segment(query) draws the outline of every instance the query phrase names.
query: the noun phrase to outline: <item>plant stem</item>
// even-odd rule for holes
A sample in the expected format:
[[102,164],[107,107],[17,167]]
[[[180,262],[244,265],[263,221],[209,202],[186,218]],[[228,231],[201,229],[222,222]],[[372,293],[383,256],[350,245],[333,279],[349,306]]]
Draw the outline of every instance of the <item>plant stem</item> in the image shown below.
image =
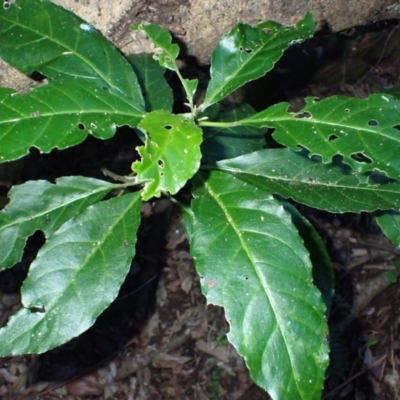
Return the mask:
[[181,74],[179,69],[175,62],[174,63],[176,68],[175,71],[177,74],[185,90],[185,91],[191,112],[193,113],[194,108],[193,101],[193,95],[191,94],[189,89],[186,84],[186,81]]
[[203,126],[216,127],[228,128],[231,127],[240,125],[235,121],[229,122],[218,122],[203,120],[204,121],[199,121],[199,126],[205,127]]

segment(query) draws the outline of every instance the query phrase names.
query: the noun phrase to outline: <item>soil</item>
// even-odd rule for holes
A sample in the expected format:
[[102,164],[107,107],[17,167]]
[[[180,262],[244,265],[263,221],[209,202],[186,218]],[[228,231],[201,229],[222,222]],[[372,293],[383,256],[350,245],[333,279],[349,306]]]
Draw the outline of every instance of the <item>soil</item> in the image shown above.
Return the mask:
[[[269,399],[268,395],[253,383],[244,362],[227,340],[229,328],[221,308],[207,305],[200,288],[179,212],[171,203],[163,201],[145,203],[142,211],[143,221],[139,233],[137,252],[130,272],[118,298],[89,331],[63,346],[41,355],[0,358],[0,399],[14,399],[107,399],[254,400]],[[336,292],[330,317],[331,365],[328,371],[323,399],[398,399],[400,390],[399,367],[400,286],[390,282],[388,273],[397,272],[396,265],[400,257],[400,250],[384,237],[370,214],[355,214],[334,215],[300,206],[301,212],[312,222],[325,242],[334,266]],[[399,84],[400,32],[396,23],[391,22],[347,31],[340,35],[324,33],[302,47],[298,46],[278,64],[274,74],[246,88],[238,97],[250,99],[255,108],[262,108],[277,101],[288,100],[295,107],[300,107],[306,95],[327,96],[341,94],[364,97],[373,91],[387,89]],[[113,140],[101,141],[90,138],[81,145],[61,152],[55,151],[48,155],[34,154],[13,164],[0,180],[0,204],[6,204],[6,194],[10,184],[38,178],[53,180],[58,176],[73,174],[101,177],[103,167],[121,175],[127,174],[131,163],[137,156],[134,150],[136,143],[130,128],[123,128]],[[28,243],[22,262],[17,266],[0,274],[0,327],[20,306],[19,289],[31,262],[44,239],[37,233]],[[254,87],[274,87],[273,96],[258,96]]]

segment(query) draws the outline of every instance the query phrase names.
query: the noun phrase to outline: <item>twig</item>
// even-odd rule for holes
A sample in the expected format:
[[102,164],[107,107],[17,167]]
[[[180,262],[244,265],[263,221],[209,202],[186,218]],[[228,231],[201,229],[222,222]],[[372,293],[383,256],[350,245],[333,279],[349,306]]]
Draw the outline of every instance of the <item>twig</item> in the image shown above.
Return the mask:
[[357,243],[361,244],[361,245],[373,247],[377,249],[392,253],[398,255],[400,255],[400,249],[394,245],[387,245],[370,241],[366,241],[361,239],[357,239]]
[[190,330],[186,329],[184,333],[174,338],[165,344],[161,346],[156,350],[152,351],[140,356],[129,357],[124,359],[117,373],[116,380],[121,380],[143,368],[144,368],[151,364],[152,360],[157,356],[162,353],[166,353],[180,346],[188,340],[191,336]]
[[136,179],[136,177],[132,176],[123,176],[116,174],[113,172],[105,168],[102,168],[101,170],[104,175],[109,177],[115,180],[116,181],[127,183],[134,183]]
[[381,62],[383,58],[389,41],[396,30],[398,30],[399,26],[398,24],[396,27],[391,30],[386,39],[384,44],[379,58],[376,63],[365,72],[362,77],[358,79],[357,84],[358,85],[360,85],[366,78],[371,72],[374,68],[375,70]]

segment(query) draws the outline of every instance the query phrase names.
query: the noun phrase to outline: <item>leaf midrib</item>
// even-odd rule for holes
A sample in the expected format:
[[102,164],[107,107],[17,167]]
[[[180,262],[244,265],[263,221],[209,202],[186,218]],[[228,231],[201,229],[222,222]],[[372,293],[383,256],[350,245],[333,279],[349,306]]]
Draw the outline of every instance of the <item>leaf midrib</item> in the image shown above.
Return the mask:
[[[331,189],[341,189],[363,191],[370,191],[386,193],[391,194],[396,194],[399,192],[395,191],[384,190],[380,189],[383,185],[378,185],[378,187],[373,185],[369,185],[366,183],[358,182],[357,186],[352,186],[338,185],[335,183],[327,183],[315,180],[313,181],[304,181],[286,178],[279,176],[267,175],[260,173],[252,173],[251,169],[244,171],[238,168],[221,166],[217,170],[225,171],[233,174],[236,176],[241,175],[253,177],[261,177],[273,181],[294,182],[302,184],[308,186],[324,187],[328,187]],[[366,185],[367,187],[358,186],[360,185]],[[390,187],[393,185],[386,185]]]
[[[90,62],[89,58],[84,57],[75,51],[77,50],[66,46],[67,45],[53,38],[55,37],[46,36],[39,31],[35,30],[28,26],[23,25],[15,21],[11,21],[5,18],[2,19],[8,23],[12,23],[22,29],[24,29],[36,34],[37,35],[43,37],[40,39],[34,41],[36,42],[44,38],[50,41],[71,52],[80,59],[86,64],[90,66],[97,75],[100,78],[106,83],[117,90],[124,96],[128,97],[128,93],[122,91],[119,87],[115,86],[109,78],[101,73],[96,66],[96,63]],[[110,64],[109,59],[107,64]],[[132,70],[132,74],[134,73]],[[59,57],[60,55],[56,56]]]
[[[289,361],[290,359],[291,370],[294,371],[296,370],[293,363],[292,358],[288,350],[288,344],[285,336],[278,321],[277,313],[273,305],[270,300],[269,291],[268,287],[265,287],[256,266],[253,262],[250,252],[240,233],[240,231],[233,221],[233,218],[228,218],[229,214],[228,211],[222,202],[221,202],[207,182],[203,180],[203,183],[212,197],[224,213],[227,222],[233,229],[238,239],[248,258],[259,281],[262,285],[269,303],[273,311],[275,320],[281,336],[285,343],[285,348]],[[299,387],[296,379],[294,379],[298,392],[299,393],[303,393]]]
[[[121,186],[118,184],[111,184],[108,186],[103,187],[92,191],[88,193],[88,192],[83,193],[77,197],[76,197],[71,201],[67,201],[55,207],[46,209],[45,211],[37,213],[33,217],[32,215],[28,215],[24,218],[17,219],[13,219],[10,224],[4,225],[0,227],[0,231],[13,226],[14,225],[21,225],[27,222],[31,222],[35,219],[42,218],[46,216],[47,214],[52,213],[60,209],[65,208],[72,204],[85,199],[89,197],[94,194],[99,193],[103,191],[110,191],[115,188]],[[43,230],[46,231],[44,226]]]
[[[295,122],[300,125],[301,123],[308,124],[313,124],[319,126],[333,127],[339,129],[349,129],[359,131],[365,134],[379,134],[389,140],[400,142],[400,138],[397,140],[391,136],[388,135],[384,132],[392,129],[396,132],[395,128],[389,127],[385,127],[376,129],[368,129],[368,127],[362,127],[351,125],[347,125],[336,122],[330,122],[323,119],[315,119],[315,117],[296,119],[292,113],[285,117],[266,117],[258,119],[251,117],[235,122],[235,126],[241,126],[257,124],[256,127],[261,128],[275,128],[277,127],[268,125],[269,122],[276,122],[280,123],[291,122]],[[314,110],[307,109],[306,107],[297,113],[308,112],[312,114]],[[286,134],[297,141],[297,138],[290,135],[286,130]],[[365,111],[365,109],[354,112],[354,114],[360,113]],[[318,129],[319,136],[322,137],[323,134]],[[329,115],[335,112],[333,109]],[[303,142],[302,144],[307,147]],[[367,109],[371,111],[371,108]]]
[[[140,196],[132,196],[133,198],[131,202],[127,205],[124,212],[120,214],[118,218],[114,220],[114,224],[110,226],[105,230],[101,240],[92,241],[95,243],[99,241],[99,245],[94,247],[92,251],[88,252],[84,260],[80,265],[70,277],[67,284],[65,285],[63,290],[57,292],[58,295],[55,301],[49,303],[46,307],[46,312],[43,317],[38,323],[40,324],[51,311],[55,307],[58,305],[60,299],[70,287],[74,284],[75,278],[86,266],[87,269],[87,264],[94,254],[100,251],[101,253],[102,246],[104,242],[110,235],[110,234],[121,221],[126,218],[126,214],[130,212],[135,203],[140,200]],[[54,244],[48,251],[54,248]],[[56,243],[56,246],[61,244],[60,243]],[[22,296],[22,302],[23,300],[23,294]],[[78,295],[79,291],[76,292]]]
[[[207,95],[202,106],[203,111],[204,110],[211,105],[215,103],[215,99],[218,95],[220,93],[224,90],[223,89],[227,87],[227,85],[231,83],[231,81],[235,79],[241,70],[243,70],[248,64],[248,63],[252,61],[254,57],[264,50],[264,46],[261,46],[257,51],[253,51],[251,55],[245,63],[239,64],[237,69],[230,75],[230,79],[227,79],[223,84],[219,86],[219,90],[215,92],[211,99],[207,99]],[[272,62],[272,64],[271,68],[266,71],[265,73],[272,69],[274,62]]]
[[[211,105],[215,103],[214,99],[216,98],[218,94],[222,92],[231,81],[236,78],[240,71],[246,67],[261,51],[265,51],[265,47],[273,41],[272,33],[268,38],[268,39],[257,51],[253,51],[247,62],[239,65],[239,66],[231,76],[231,78],[226,80],[227,81],[221,85],[219,91],[216,91],[214,95],[209,99],[205,98],[204,103],[202,106],[202,110],[204,110]],[[282,49],[282,37],[280,37],[281,42],[275,46],[267,49],[270,50],[277,50],[281,49],[282,54],[289,45],[286,41]],[[271,70],[279,59],[279,58],[275,61],[271,62],[271,67],[264,72],[264,75]],[[286,33],[291,34],[294,32],[294,28]],[[302,41],[304,40],[301,36],[298,40]],[[276,37],[276,32],[274,32],[274,33]]]

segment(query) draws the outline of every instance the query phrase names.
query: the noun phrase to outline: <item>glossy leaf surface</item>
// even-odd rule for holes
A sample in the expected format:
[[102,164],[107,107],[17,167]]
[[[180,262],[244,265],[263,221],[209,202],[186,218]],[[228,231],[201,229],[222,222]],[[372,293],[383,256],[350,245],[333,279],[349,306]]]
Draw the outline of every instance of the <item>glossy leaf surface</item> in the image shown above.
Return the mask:
[[200,108],[204,110],[209,106],[221,100],[238,88],[250,81],[261,77],[267,73],[281,57],[283,53],[291,44],[300,42],[311,36],[314,32],[314,22],[312,16],[309,12],[305,18],[297,23],[295,27],[285,27],[275,22],[268,21],[260,23],[255,27],[245,24],[239,24],[222,37],[212,54],[210,71],[211,79],[205,97],[204,103]]
[[[265,145],[264,129],[243,126],[235,127],[233,123],[229,128],[217,127],[207,127],[203,128],[204,139],[201,147],[203,156],[201,161],[207,163],[235,157],[262,149]],[[228,121],[233,122],[255,113],[255,112],[247,103],[230,110],[219,109],[211,118],[222,122]],[[210,107],[207,111],[211,110],[214,107]]]
[[128,98],[136,103],[141,109],[143,102],[139,85],[130,65],[117,49],[109,42],[93,27],[74,14],[48,0],[19,0],[10,3],[10,8],[0,7],[0,57],[23,73],[28,74],[37,71],[48,78],[55,80],[70,78],[77,78],[88,81],[99,81],[111,92]]
[[142,54],[136,54],[126,57],[132,66],[140,84],[144,98],[146,111],[151,111],[159,109],[164,109],[171,112],[173,103],[173,95],[172,90],[164,78],[165,69],[161,67],[159,63],[153,58],[151,54],[144,53]]
[[192,208],[193,214],[189,228],[191,249],[201,281],[202,289],[209,303],[223,306],[231,329],[227,337],[244,358],[256,383],[268,391],[273,399],[302,399],[307,400],[320,399],[325,370],[328,360],[328,348],[325,337],[327,327],[323,316],[325,308],[318,291],[312,284],[311,265],[308,255],[288,215],[283,208],[269,193],[218,170],[208,173],[196,175]]
[[0,357],[29,353],[41,353],[64,343],[88,329],[99,315],[115,298],[128,271],[135,251],[136,233],[139,224],[141,200],[139,193],[133,193],[93,205],[74,218],[67,222],[49,238],[30,267],[29,273],[22,287],[22,301],[24,308],[11,317],[7,325],[0,330]]
[[11,89],[0,88],[0,162],[16,159],[27,154],[31,146],[37,147],[41,152],[48,152],[56,147],[62,149],[81,143],[89,134],[102,139],[108,139],[114,135],[117,125],[124,125],[137,126],[144,113],[144,109],[140,108],[133,102],[124,97],[107,90],[99,83],[75,79],[65,79],[61,81],[52,82],[47,85],[38,87],[26,94],[17,94]]
[[306,156],[288,149],[268,149],[217,163],[217,168],[226,171],[230,172],[241,179],[246,181],[271,193],[275,193],[312,207],[335,213],[369,211],[380,209],[400,208],[400,183],[381,176],[355,172],[349,167],[340,163],[334,164],[324,164],[314,158],[310,159]]
[[200,165],[201,154],[200,150],[200,146],[202,139],[202,130],[196,126],[193,120],[187,118],[183,115],[174,115],[163,110],[159,110],[147,114],[138,127],[147,132],[147,136],[145,146],[139,147],[138,151],[143,160],[133,163],[132,170],[137,173],[138,182],[146,182],[143,192],[143,199],[147,200],[154,196],[159,197],[162,191],[166,191],[172,194],[175,194],[198,169]]
[[27,182],[23,184],[13,186],[8,194],[10,201],[0,213],[0,241],[3,245],[0,254],[0,270],[12,266],[20,261],[27,238],[38,230],[43,231],[48,238],[63,224],[89,206],[101,200],[115,185],[96,179],[76,176],[74,177],[64,177],[57,179],[56,184],[40,180]]
[[299,150],[299,146],[308,149],[310,153],[320,155],[324,163],[329,163],[335,155],[339,154],[343,156],[344,162],[351,166],[354,170],[361,172],[376,170],[384,171],[393,178],[400,178],[400,159],[397,155],[400,144],[400,117],[399,113],[400,101],[386,94],[374,94],[365,99],[341,97],[335,96],[318,101],[312,98],[306,99],[306,106],[298,112],[287,112],[289,105],[285,103],[280,103],[237,123],[257,127],[266,127],[275,128],[273,136],[276,141],[294,150]]
[[155,47],[154,52],[154,58],[159,61],[160,65],[177,73],[184,87],[189,102],[192,102],[198,84],[198,80],[196,79],[191,80],[183,78],[180,73],[176,61],[180,51],[179,47],[176,43],[172,43],[172,38],[167,29],[155,24],[141,24],[134,26],[134,29],[139,29],[143,30],[153,43]]

